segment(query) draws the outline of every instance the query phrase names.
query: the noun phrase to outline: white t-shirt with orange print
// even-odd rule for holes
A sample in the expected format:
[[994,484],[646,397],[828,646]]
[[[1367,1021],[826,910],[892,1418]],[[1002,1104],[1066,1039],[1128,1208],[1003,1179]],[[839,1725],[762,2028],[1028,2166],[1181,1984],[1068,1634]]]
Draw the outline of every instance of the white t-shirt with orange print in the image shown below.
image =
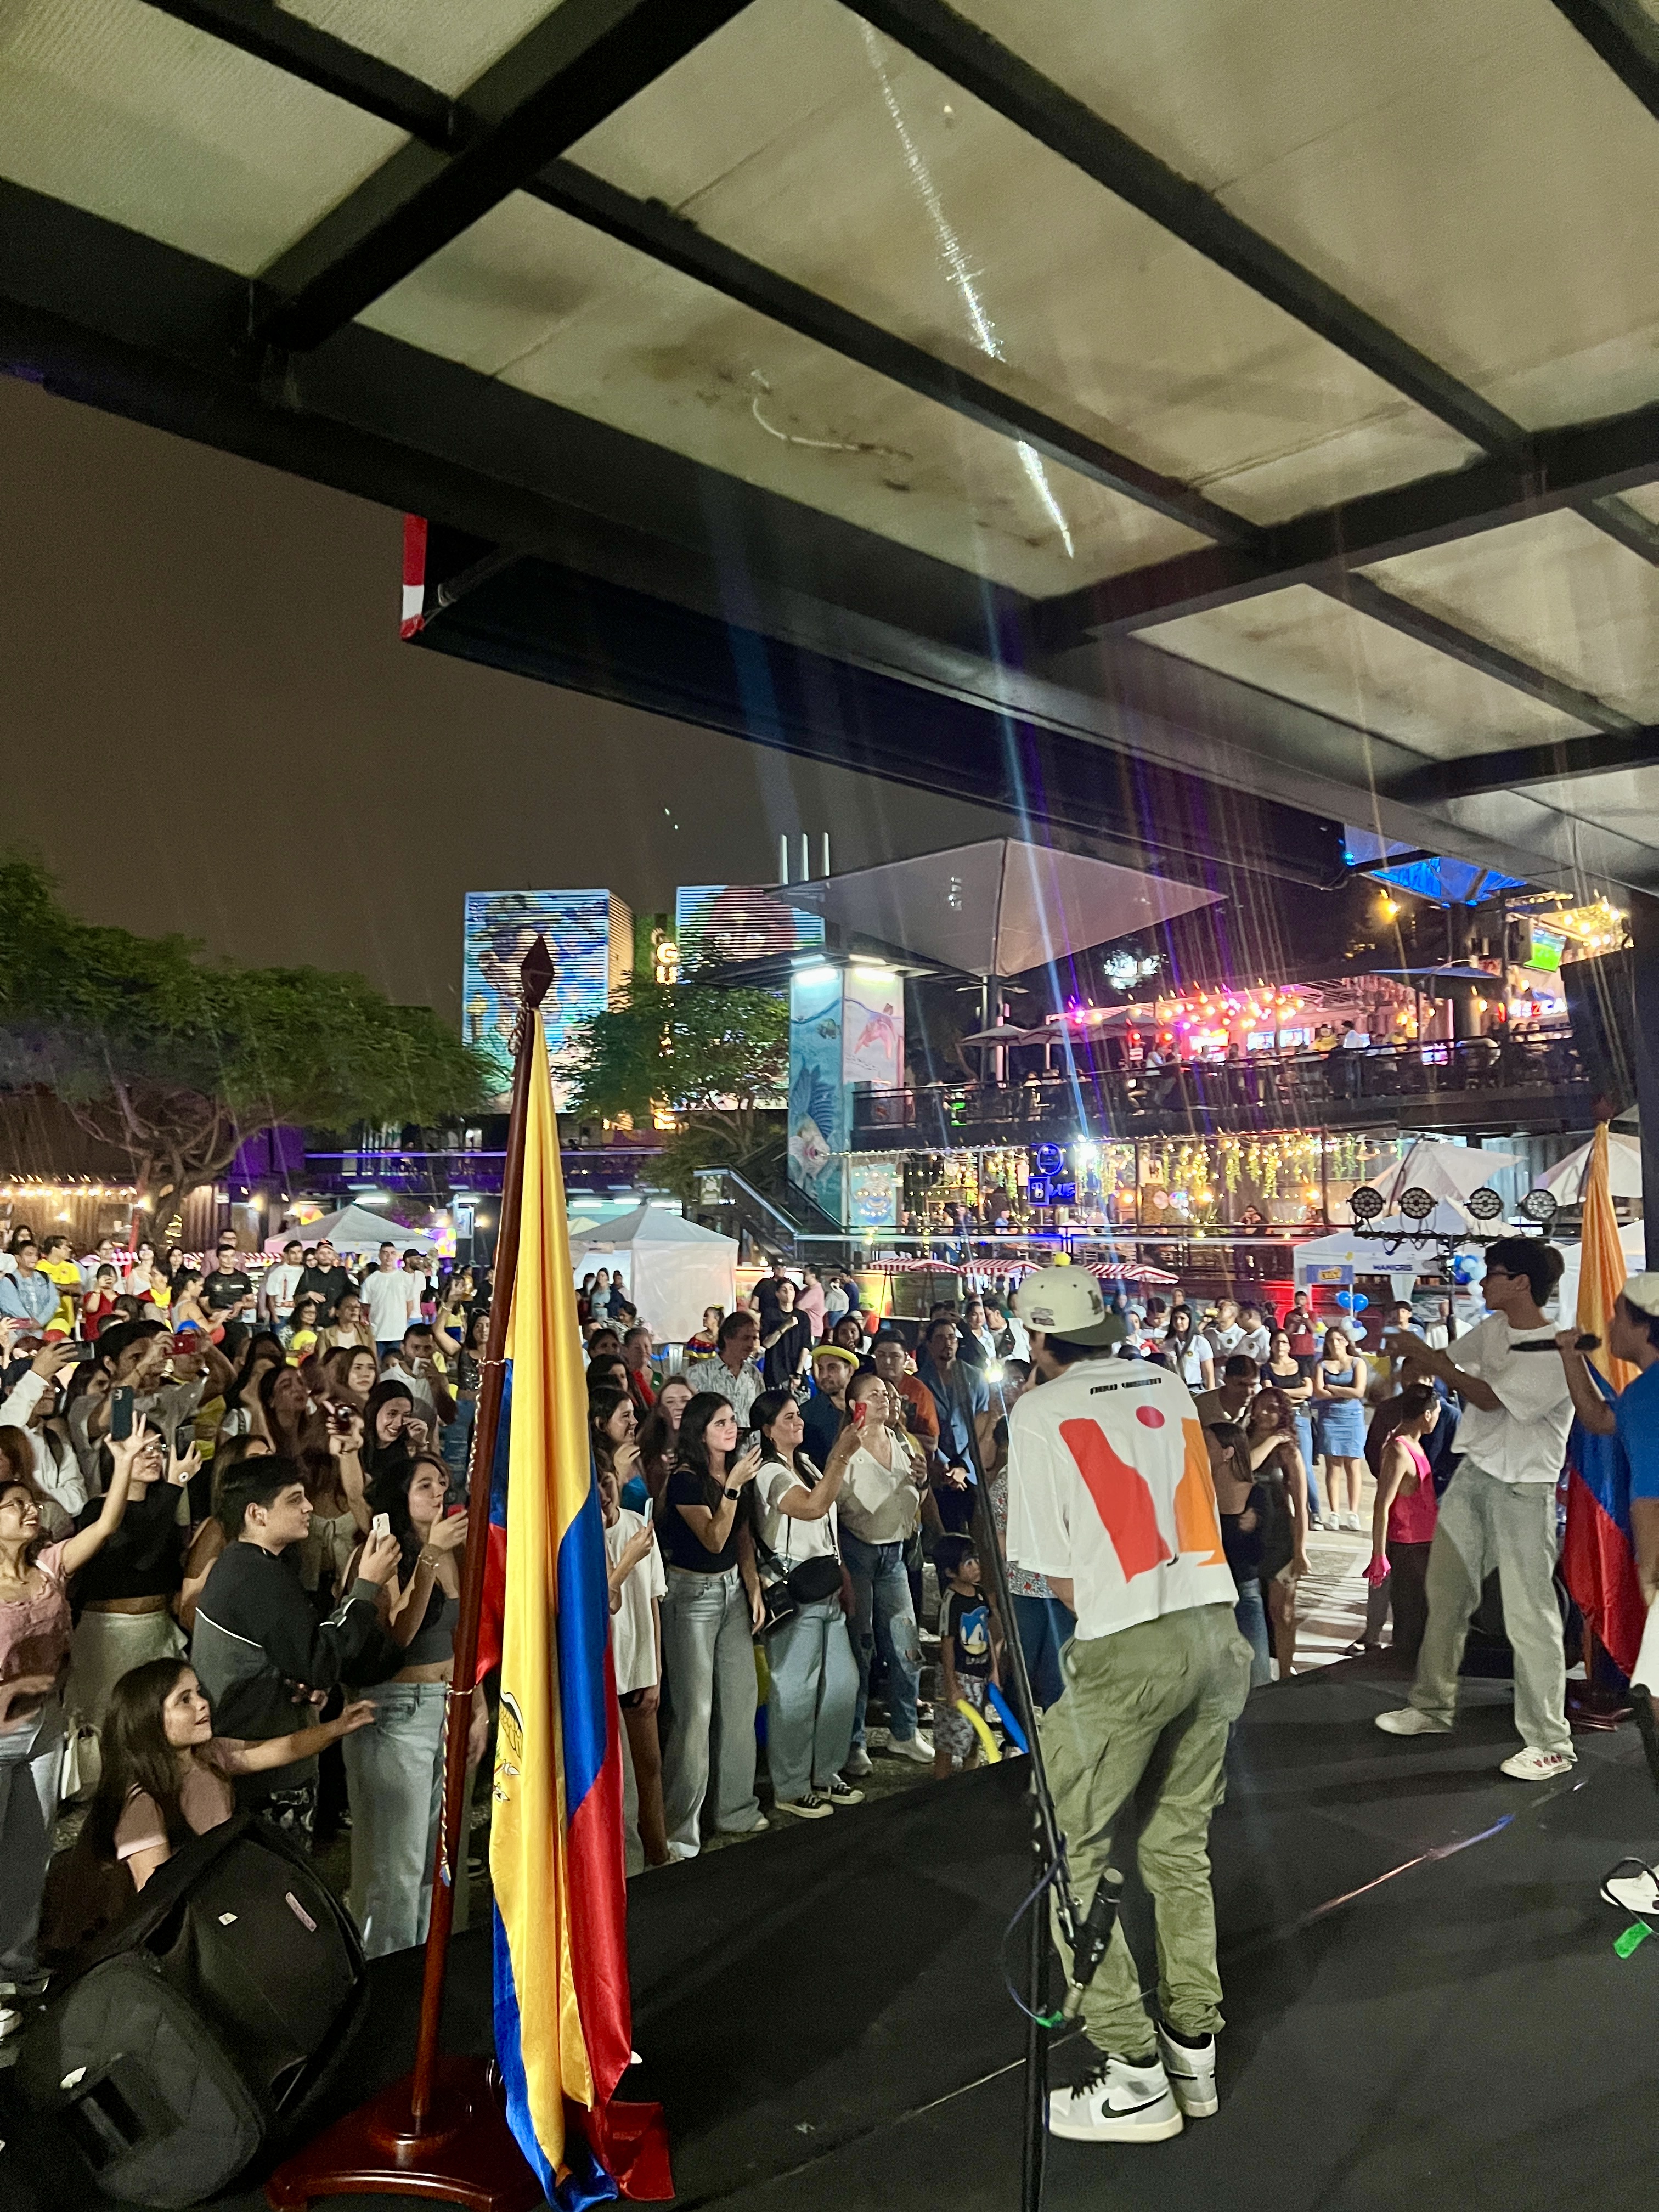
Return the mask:
[[1072,1581],[1079,1638],[1097,1639],[1167,1613],[1212,1604],[1234,1605],[1237,1593],[1223,1551],[1212,1480],[1197,1408],[1186,1384],[1162,1366],[1109,1357],[1080,1360],[1060,1376],[1019,1397],[1009,1418],[1010,1475],[1007,1549],[1010,1560],[1036,1573]]

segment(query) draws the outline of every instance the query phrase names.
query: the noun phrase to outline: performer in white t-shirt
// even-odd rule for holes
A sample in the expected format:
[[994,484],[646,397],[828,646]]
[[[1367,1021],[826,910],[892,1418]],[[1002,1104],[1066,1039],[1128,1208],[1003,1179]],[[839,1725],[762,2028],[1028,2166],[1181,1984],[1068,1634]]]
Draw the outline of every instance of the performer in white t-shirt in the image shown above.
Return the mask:
[[[1210,1817],[1221,1797],[1226,1738],[1248,1696],[1251,1651],[1235,1625],[1236,1587],[1225,1559],[1204,1434],[1188,1386],[1162,1364],[1112,1357],[1125,1331],[1085,1270],[1064,1267],[1038,1271],[1016,1298],[1042,1383],[1018,1399],[1009,1418],[1009,1560],[1042,1576],[1078,1623],[1061,1659],[1066,1690],[1042,1718],[1042,1741],[1077,1895],[1085,1911],[1110,1858],[1115,1823],[1137,1793],[1144,1812],[1137,1860],[1157,1917],[1159,2019],[1155,2027],[1140,1997],[1141,1978],[1120,1926],[1081,2001],[1082,2021],[1096,2061],[1081,2085],[1050,2094],[1050,2131],[1080,2141],[1157,2141],[1180,2132],[1184,2118],[1216,2112],[1215,2033],[1223,2025],[1207,1847]],[[1148,1803],[1140,1785],[1151,1769],[1156,1776]]]
[[1456,1442],[1462,1462],[1441,1501],[1426,1571],[1427,1622],[1408,1705],[1376,1716],[1376,1727],[1393,1735],[1449,1731],[1455,1723],[1459,1671],[1468,1629],[1489,1573],[1498,1574],[1505,1631],[1513,1655],[1515,1720],[1523,1747],[1501,1762],[1499,1771],[1516,1780],[1550,1780],[1569,1771],[1577,1759],[1565,1710],[1565,1655],[1553,1578],[1557,1559],[1556,1494],[1573,1413],[1571,1391],[1544,1310],[1564,1272],[1560,1251],[1540,1239],[1517,1236],[1498,1238],[1487,1249],[1481,1291],[1489,1317],[1440,1352],[1408,1333],[1392,1333],[1390,1348],[1456,1390],[1465,1404]]

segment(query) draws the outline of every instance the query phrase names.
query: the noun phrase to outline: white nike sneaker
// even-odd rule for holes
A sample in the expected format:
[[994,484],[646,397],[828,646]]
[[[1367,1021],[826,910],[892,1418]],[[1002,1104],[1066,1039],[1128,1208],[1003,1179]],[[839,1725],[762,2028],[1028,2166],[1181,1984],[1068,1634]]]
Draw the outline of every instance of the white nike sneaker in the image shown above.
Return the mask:
[[1431,1733],[1449,1732],[1447,1724],[1425,1715],[1413,1705],[1381,1712],[1375,1717],[1375,1725],[1384,1732],[1397,1735],[1410,1736]]
[[1163,2064],[1155,2057],[1146,2065],[1132,2066],[1125,2060],[1102,2055],[1079,2086],[1051,2091],[1048,2101],[1049,2133],[1068,2140],[1090,2142],[1162,2141],[1182,2132],[1183,2118]]
[[1571,1754],[1548,1752],[1528,1747],[1500,1763],[1499,1771],[1512,1778],[1532,1781],[1553,1778],[1570,1771],[1577,1759]]
[[1603,1881],[1600,1893],[1604,1900],[1625,1911],[1649,1917],[1659,1912],[1659,1872],[1638,1858],[1630,1857],[1620,1861]]
[[1212,2035],[1198,2049],[1176,2042],[1160,2025],[1157,2038],[1164,2069],[1182,2114],[1188,2119],[1212,2116],[1218,2111],[1218,2095],[1216,2084],[1217,2045]]

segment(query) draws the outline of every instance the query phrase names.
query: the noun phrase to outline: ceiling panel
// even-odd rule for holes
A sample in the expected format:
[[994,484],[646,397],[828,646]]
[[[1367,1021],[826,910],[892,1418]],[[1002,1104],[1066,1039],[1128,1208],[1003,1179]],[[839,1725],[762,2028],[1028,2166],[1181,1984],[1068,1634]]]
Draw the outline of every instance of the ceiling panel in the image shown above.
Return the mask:
[[573,159],[632,193],[664,199],[725,243],[1262,523],[1465,462],[1473,451],[1465,441],[1328,344],[830,0],[759,0],[573,149]]
[[255,273],[401,145],[404,134],[135,0],[0,0],[0,175],[245,274]]
[[1562,510],[1371,566],[1364,572],[1394,592],[1639,720],[1659,720],[1659,569],[1573,511]]
[[969,15],[1358,303],[1532,428],[1620,412],[1652,399],[1659,320],[1659,125],[1548,0],[1391,0],[1383,7],[1337,0],[954,0]]
[[557,0],[276,0],[279,8],[401,68],[453,96],[461,92],[557,4]]
[[1042,597],[1208,542],[1194,532],[975,425],[525,196],[515,196],[366,312],[362,319],[392,335],[739,477],[1012,586]]
[[1529,793],[1548,805],[1602,828],[1612,830],[1647,844],[1655,843],[1655,823],[1659,818],[1659,766],[1650,766],[1568,780],[1561,783],[1528,786]]
[[1368,728],[1435,758],[1457,758],[1521,744],[1541,744],[1583,732],[1586,726],[1307,586],[1299,586],[1136,632],[1138,640],[1357,726],[1356,746]]
[[[1659,483],[1626,490],[1621,495],[1626,503],[1635,507],[1650,520],[1659,525]],[[1654,4],[1659,7],[1659,0],[1654,0]]]

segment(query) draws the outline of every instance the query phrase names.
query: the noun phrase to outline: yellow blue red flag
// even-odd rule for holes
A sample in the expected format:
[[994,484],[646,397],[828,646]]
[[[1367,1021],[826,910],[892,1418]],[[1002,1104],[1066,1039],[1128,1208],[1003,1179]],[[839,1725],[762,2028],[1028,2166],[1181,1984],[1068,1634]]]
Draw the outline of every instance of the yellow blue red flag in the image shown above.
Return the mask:
[[616,2197],[618,2186],[606,2156],[605,2110],[630,2057],[631,2021],[626,1948],[620,1732],[608,1642],[610,1614],[604,1529],[592,1475],[564,1197],[545,1042],[539,1017],[532,1017],[521,1220],[511,1312],[505,1477],[492,1504],[492,1565],[499,1573],[501,1699],[490,1849],[493,1889],[495,2039],[513,2132],[553,2203],[569,2212]]

